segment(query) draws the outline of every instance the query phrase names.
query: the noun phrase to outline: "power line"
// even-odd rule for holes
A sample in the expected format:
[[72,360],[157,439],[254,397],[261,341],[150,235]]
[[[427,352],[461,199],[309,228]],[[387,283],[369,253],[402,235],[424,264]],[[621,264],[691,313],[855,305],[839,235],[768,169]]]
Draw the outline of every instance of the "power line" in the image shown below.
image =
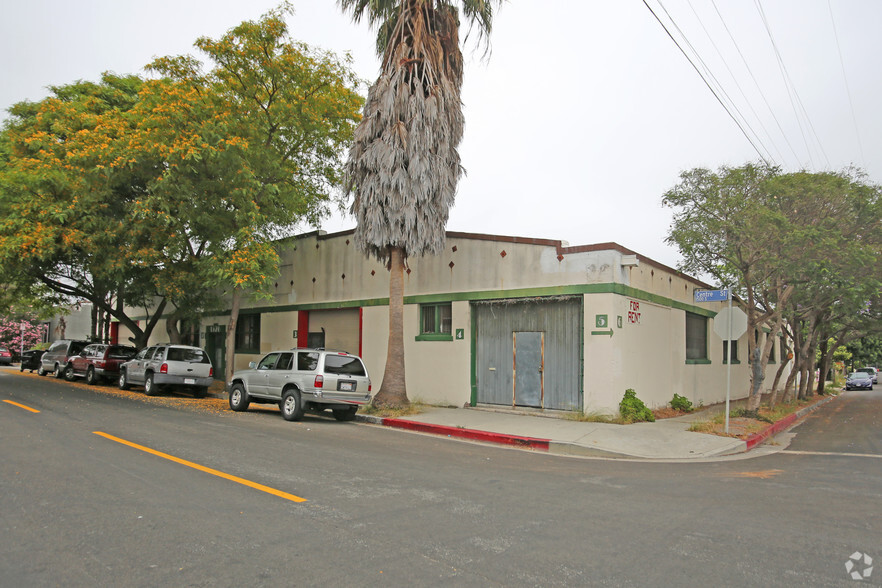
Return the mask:
[[740,47],[722,15],[717,5],[715,0],[712,0],[712,4],[726,32],[739,55],[743,64],[751,78],[765,105],[772,117],[778,129],[795,161],[799,163],[799,158],[780,122],[769,102]]
[[856,118],[854,106],[846,72],[833,11],[830,0],[828,0],[828,7],[841,68],[848,98],[853,123],[863,166],[866,167],[866,160],[864,154],[860,133]]
[[802,111],[804,119],[814,137],[819,150],[826,162],[828,168],[831,166],[818,138],[807,112],[804,107],[795,86],[790,77],[779,50],[772,34],[770,26],[763,9],[760,0],[754,0],[754,3],[760,15],[776,56],[777,62],[783,78],[799,127],[803,137],[810,163],[814,166],[811,150],[799,112]]
[[[757,153],[762,161],[767,165],[771,165],[769,161],[750,136],[742,124],[726,104],[696,64],[689,55],[683,48],[665,24],[656,13],[646,0],[642,0],[646,7],[661,26],[669,37],[689,62],[701,78],[705,84],[739,129]],[[671,18],[672,24],[676,25]],[[664,8],[659,1],[659,5]],[[669,19],[671,14],[668,14]]]

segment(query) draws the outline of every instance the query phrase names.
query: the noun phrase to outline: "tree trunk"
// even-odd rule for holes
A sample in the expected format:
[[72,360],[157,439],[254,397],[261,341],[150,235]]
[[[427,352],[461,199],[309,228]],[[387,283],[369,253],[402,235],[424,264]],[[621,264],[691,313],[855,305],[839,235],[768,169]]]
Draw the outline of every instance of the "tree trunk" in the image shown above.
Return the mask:
[[225,384],[231,381],[234,370],[235,342],[236,340],[236,329],[241,302],[242,292],[241,287],[235,287],[233,291],[230,318],[226,334],[225,367]]
[[[776,372],[772,387],[772,393],[770,399],[770,408],[774,407],[777,402],[779,394],[779,390],[778,390],[781,378],[785,369],[790,362],[790,360],[785,353],[787,351],[786,347],[781,350],[780,364]],[[786,391],[786,384],[785,386],[785,393]]]
[[178,308],[169,315],[166,320],[166,331],[169,337],[169,342],[173,344],[181,344],[181,334],[178,326],[182,316],[182,311]]
[[404,283],[404,258],[402,249],[397,247],[390,247],[390,286],[389,309],[389,332],[386,364],[381,387],[375,396],[373,401],[374,405],[388,407],[406,406],[410,404],[406,391],[404,351],[403,299]]

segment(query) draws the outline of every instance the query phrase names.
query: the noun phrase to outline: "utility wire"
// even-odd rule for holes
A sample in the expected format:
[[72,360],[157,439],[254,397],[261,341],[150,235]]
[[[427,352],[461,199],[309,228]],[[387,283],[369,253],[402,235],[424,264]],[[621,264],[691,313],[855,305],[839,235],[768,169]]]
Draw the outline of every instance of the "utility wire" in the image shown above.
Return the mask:
[[775,112],[772,108],[749,63],[721,13],[715,0],[710,0],[728,36],[739,55],[743,64],[751,78],[755,87],[776,124],[777,128],[784,140],[795,162],[799,164],[799,157],[784,130]]
[[[728,108],[734,111],[765,152],[768,159],[773,159],[770,151],[765,145],[759,135],[752,127],[747,119],[738,107],[736,103],[727,92],[724,85],[722,84],[704,60],[699,52],[691,42],[664,5],[661,0],[657,0],[659,5],[676,31],[691,51],[709,79],[713,82],[718,90],[729,104]],[[695,15],[703,28],[703,24],[696,13]]]
[[772,166],[767,158],[757,146],[742,124],[727,106],[723,100],[699,68],[693,61],[658,15],[648,3],[647,0],[642,0],[646,7],[661,26],[669,37],[696,71],[702,80],[742,133],[757,153],[765,165]]
[[814,136],[819,151],[826,161],[827,167],[831,167],[829,161],[818,138],[807,112],[804,107],[785,65],[782,57],[772,34],[770,26],[763,9],[760,0],[754,0],[755,5],[760,15],[769,38],[775,53],[780,70],[791,101],[791,105],[794,110],[806,148],[810,163],[814,168],[814,163],[806,132],[799,114],[801,109],[806,123]]
[[863,166],[866,167],[866,161],[864,153],[860,134],[849,84],[846,72],[833,11],[830,0],[828,0],[828,6],[838,54],[843,76],[845,83],[852,119]]

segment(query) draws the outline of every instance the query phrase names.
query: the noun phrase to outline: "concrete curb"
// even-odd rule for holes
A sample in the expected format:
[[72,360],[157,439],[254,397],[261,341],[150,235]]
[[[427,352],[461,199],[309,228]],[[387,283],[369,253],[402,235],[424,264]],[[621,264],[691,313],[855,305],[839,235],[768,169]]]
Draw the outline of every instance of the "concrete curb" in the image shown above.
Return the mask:
[[552,443],[551,439],[546,439],[483,431],[461,427],[455,427],[417,422],[404,419],[378,417],[367,415],[356,415],[356,420],[389,427],[450,437],[514,446],[532,450],[548,452]]
[[[622,459],[651,460],[654,458],[637,456],[587,447],[575,443],[501,433],[496,433],[472,429],[411,421],[406,419],[357,414],[355,421],[441,436],[499,444],[560,455],[601,457]],[[748,452],[759,446],[772,437],[792,427],[802,418],[838,396],[829,396],[770,425],[763,430],[748,437],[740,442],[741,449],[724,453],[719,455],[735,455]]]
[[831,395],[819,401],[812,405],[795,412],[772,424],[762,431],[752,434],[745,440],[746,446],[745,452],[750,450],[760,445],[772,437],[790,428],[795,425],[797,421],[827,403],[838,397]]

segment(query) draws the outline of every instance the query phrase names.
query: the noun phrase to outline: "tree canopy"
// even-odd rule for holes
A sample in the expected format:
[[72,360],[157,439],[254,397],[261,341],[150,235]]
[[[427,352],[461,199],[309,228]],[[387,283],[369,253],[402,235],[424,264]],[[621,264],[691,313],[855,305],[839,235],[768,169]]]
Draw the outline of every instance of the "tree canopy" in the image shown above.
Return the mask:
[[[882,192],[859,171],[782,173],[778,168],[748,164],[739,168],[697,169],[682,173],[680,183],[666,193],[662,203],[676,210],[667,241],[677,246],[683,256],[682,270],[711,276],[722,285],[731,285],[746,302],[749,333],[767,327],[774,335],[785,329],[794,343],[799,372],[809,373],[816,348],[823,346],[823,356],[829,362],[836,348],[878,326],[879,294],[882,289]],[[748,337],[751,361],[760,361],[763,369],[754,371],[749,408],[757,408],[761,392],[762,376],[776,338],[768,337],[762,349],[756,351],[754,337]],[[826,343],[832,338],[836,345]]]
[[[222,291],[265,293],[277,270],[278,256],[272,240],[288,233],[301,221],[316,221],[326,214],[333,189],[340,181],[343,159],[363,103],[349,60],[291,40],[281,12],[276,10],[253,22],[244,22],[218,39],[199,38],[195,46],[211,60],[207,69],[193,56],[158,58],[147,67],[155,79],[105,74],[100,83],[80,82],[52,88],[53,96],[36,104],[22,103],[14,106],[0,142],[4,165],[0,173],[0,203],[9,213],[0,226],[0,260],[16,282],[39,281],[67,295],[91,301],[134,331],[137,344],[143,345],[168,302],[178,311],[196,313],[207,308]],[[125,306],[143,308],[142,313],[153,313],[144,328],[126,314]]]

